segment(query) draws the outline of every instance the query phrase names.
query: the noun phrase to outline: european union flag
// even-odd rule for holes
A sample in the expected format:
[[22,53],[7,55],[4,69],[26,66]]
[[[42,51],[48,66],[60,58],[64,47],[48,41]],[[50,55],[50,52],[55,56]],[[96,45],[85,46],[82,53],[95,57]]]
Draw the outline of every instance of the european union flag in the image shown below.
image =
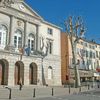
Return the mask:
[[28,56],[29,56],[31,51],[30,52],[30,47],[27,47],[25,50],[25,51],[27,55]]

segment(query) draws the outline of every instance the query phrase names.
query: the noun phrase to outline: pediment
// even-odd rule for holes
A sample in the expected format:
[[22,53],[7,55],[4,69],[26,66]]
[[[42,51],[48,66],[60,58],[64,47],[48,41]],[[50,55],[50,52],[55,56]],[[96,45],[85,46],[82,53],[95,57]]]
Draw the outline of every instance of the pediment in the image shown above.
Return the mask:
[[18,10],[22,12],[30,15],[40,19],[44,19],[39,15],[29,6],[24,2],[20,2],[18,3],[12,4],[11,8],[12,6],[13,8]]

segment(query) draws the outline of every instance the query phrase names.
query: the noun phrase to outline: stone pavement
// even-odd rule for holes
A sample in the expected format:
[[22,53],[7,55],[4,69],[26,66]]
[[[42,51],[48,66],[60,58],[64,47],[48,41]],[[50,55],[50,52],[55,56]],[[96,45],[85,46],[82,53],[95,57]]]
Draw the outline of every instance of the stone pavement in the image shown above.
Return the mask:
[[[12,91],[11,92],[11,99],[14,100],[32,100],[34,97],[34,99],[37,98],[52,97],[61,96],[73,94],[77,94],[81,92],[86,91],[94,90],[94,88],[90,87],[85,86],[87,87],[75,88],[71,88],[65,87],[67,88],[61,87],[50,87],[40,86],[42,87],[38,86],[27,86],[29,87],[24,86],[20,92],[19,87],[20,86],[15,86],[17,87],[11,87]],[[0,100],[5,100],[9,99],[9,91],[8,89],[3,87],[4,86],[0,86]]]

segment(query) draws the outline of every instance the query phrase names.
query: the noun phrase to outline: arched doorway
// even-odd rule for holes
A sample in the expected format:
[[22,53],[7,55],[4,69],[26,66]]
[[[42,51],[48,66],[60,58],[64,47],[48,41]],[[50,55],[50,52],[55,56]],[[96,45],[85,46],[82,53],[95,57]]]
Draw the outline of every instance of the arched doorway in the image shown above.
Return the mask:
[[19,85],[20,81],[21,81],[23,85],[24,83],[24,66],[23,62],[19,61],[15,63],[15,85]]
[[48,69],[48,78],[50,81],[53,77],[53,71],[51,66],[49,66]]
[[8,61],[4,59],[0,59],[0,85],[8,85],[8,73],[9,65]]
[[38,85],[37,84],[37,65],[35,63],[31,63],[29,67],[29,80],[30,84]]

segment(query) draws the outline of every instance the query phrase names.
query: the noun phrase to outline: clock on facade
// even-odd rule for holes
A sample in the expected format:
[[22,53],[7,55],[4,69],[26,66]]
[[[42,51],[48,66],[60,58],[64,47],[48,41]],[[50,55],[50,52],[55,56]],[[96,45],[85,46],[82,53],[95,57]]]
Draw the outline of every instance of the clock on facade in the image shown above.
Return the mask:
[[19,6],[20,10],[24,10],[24,6],[20,4]]

